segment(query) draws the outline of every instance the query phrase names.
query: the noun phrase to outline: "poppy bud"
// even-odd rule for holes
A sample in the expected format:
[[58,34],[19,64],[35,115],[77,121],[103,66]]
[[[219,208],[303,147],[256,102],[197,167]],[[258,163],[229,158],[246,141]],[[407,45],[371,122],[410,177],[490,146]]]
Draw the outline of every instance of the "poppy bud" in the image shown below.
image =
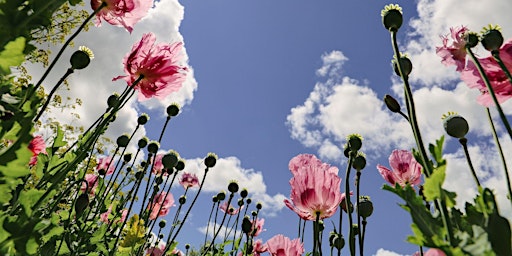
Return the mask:
[[88,207],[89,203],[89,198],[87,194],[83,193],[81,194],[80,194],[76,201],[75,206],[75,211],[77,216],[81,216],[86,208]]
[[387,94],[384,97],[384,101],[387,107],[391,112],[396,113],[400,112],[401,108],[401,107],[397,100],[391,96]]
[[[406,77],[412,72],[413,65],[410,59],[404,55],[403,55],[398,58],[398,60],[402,68],[403,75]],[[395,58],[394,60],[393,58],[392,62],[394,70],[396,74],[396,75],[401,76],[400,73],[398,64]]]

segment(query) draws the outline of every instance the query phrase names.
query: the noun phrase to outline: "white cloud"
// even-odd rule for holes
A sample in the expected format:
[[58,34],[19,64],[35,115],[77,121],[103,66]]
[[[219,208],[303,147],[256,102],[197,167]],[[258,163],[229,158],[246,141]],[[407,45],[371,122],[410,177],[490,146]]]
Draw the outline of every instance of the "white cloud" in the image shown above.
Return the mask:
[[382,248],[378,249],[376,253],[372,255],[375,256],[404,256],[406,255],[396,253],[396,252],[386,250]]
[[[217,193],[223,190],[227,192],[227,186],[230,181],[234,180],[238,182],[240,189],[246,188],[253,203],[252,208],[256,202],[261,202],[264,210],[261,212],[267,216],[275,216],[284,206],[283,200],[285,199],[285,196],[281,194],[269,195],[261,172],[250,169],[243,168],[239,159],[235,157],[228,157],[224,158],[219,158],[215,166],[208,171],[205,182],[203,186],[203,191],[213,193]],[[205,167],[203,163],[203,159],[197,158],[195,159],[187,159],[184,172],[195,173],[201,182],[204,175]]]

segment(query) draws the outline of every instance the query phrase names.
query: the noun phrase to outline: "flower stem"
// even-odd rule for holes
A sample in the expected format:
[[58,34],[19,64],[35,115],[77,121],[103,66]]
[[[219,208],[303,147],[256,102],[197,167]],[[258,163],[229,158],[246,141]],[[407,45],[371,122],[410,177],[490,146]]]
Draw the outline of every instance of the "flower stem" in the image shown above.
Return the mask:
[[107,6],[107,3],[103,0],[101,4],[93,13],[90,14],[74,34],[72,34],[70,38],[66,41],[57,54],[55,58],[51,63],[48,68],[40,79],[35,86],[33,92],[37,90],[49,73],[53,68],[65,49],[71,42],[84,28],[91,19],[103,8]]
[[[397,35],[397,30],[391,30],[391,36],[393,49],[398,70],[404,84],[404,89],[405,99],[407,104],[407,108],[409,119],[410,124],[412,129],[421,158],[421,163],[424,168],[424,172],[426,177],[428,177],[432,174],[433,168],[429,160],[424,146],[419,128],[416,117],[416,113],[414,103],[412,92],[408,80],[408,76],[404,73],[401,60],[399,61],[400,56],[400,52],[398,48],[397,38],[396,33]],[[440,213],[443,223],[447,230],[450,245],[455,246],[454,236],[451,223],[446,205],[443,201],[438,199],[436,200],[436,204],[440,205],[441,210]]]
[[459,141],[463,147],[466,158],[471,171],[474,179],[480,191],[481,185],[477,176],[471,160],[468,149],[467,144],[467,139],[465,138],[460,138]]
[[512,85],[512,76],[510,72],[501,59],[499,54],[499,50],[493,50],[495,51],[491,51],[491,53],[494,58],[497,62],[506,75],[509,81],[511,87]]
[[504,169],[507,183],[508,191],[508,197],[512,204],[512,188],[507,166],[505,158],[503,152],[494,124],[489,108],[486,108],[488,119],[492,129],[494,139],[499,152]]
[[37,122],[48,106],[51,100],[51,99],[56,91],[68,76],[72,74],[75,71],[71,68],[68,68],[68,69],[65,74],[61,77],[57,84],[53,87],[49,94],[48,93],[47,99],[37,115],[33,121],[35,123]]
[[[356,240],[352,239],[355,235],[352,227],[353,223],[351,211],[350,192],[350,182],[349,184],[350,173],[354,156],[355,154],[352,152],[350,152],[348,161],[347,166],[345,180],[345,196],[346,194],[345,200],[348,217],[349,223],[348,228],[349,226],[349,242],[350,252],[351,256],[355,256],[355,241]],[[341,234],[341,229],[340,232]]]
[[481,76],[494,103],[496,107],[504,125],[511,139],[512,139],[512,130],[508,121],[498,101],[493,88],[491,84],[480,63],[472,51],[470,47],[466,47],[466,49],[470,56],[472,60],[475,64],[479,72],[480,76]]
[[357,170],[356,175],[356,206],[357,212],[356,210],[357,215],[358,227],[358,239],[360,256],[363,256],[363,244],[361,226],[361,216],[359,210],[359,204],[360,198],[359,200],[360,194],[360,183],[361,171],[359,170]]

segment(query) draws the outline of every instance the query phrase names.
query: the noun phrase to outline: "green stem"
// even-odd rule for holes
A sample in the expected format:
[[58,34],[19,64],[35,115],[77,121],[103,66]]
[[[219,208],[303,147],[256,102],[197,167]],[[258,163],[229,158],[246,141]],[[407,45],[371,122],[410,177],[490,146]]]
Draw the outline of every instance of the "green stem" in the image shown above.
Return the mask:
[[[391,32],[392,44],[399,73],[403,81],[404,85],[404,90],[409,120],[416,142],[421,157],[422,165],[424,169],[425,176],[428,177],[432,174],[433,168],[430,162],[425,149],[417,121],[416,114],[412,92],[408,80],[408,76],[404,73],[403,69],[402,64],[399,60],[400,56],[400,52],[398,48],[397,37],[397,31],[394,30],[389,32]],[[438,199],[435,203],[441,205],[441,210],[440,212],[443,223],[446,228],[450,245],[455,246],[455,241],[451,222],[449,218],[448,211],[446,205],[443,201]]]
[[501,59],[499,54],[499,50],[493,50],[495,51],[491,51],[491,53],[494,58],[497,62],[506,75],[509,81],[511,87],[512,85],[512,76],[510,72]]
[[479,72],[480,76],[481,76],[492,99],[496,107],[504,125],[511,139],[512,139],[512,130],[508,121],[498,101],[493,88],[487,76],[484,71],[482,66],[472,51],[470,47],[466,47],[466,49],[470,56],[472,60],[475,64]]
[[488,119],[492,129],[493,137],[494,139],[499,152],[504,169],[508,190],[508,197],[512,204],[512,188],[508,171],[508,169],[505,158],[503,152],[493,121],[489,108],[486,108]]
[[[350,152],[348,161],[347,166],[345,180],[345,196],[346,194],[345,200],[348,217],[349,223],[348,228],[349,226],[349,242],[350,252],[351,256],[355,256],[355,240],[351,238],[353,238],[355,234],[354,234],[352,226],[353,226],[352,214],[351,213],[350,191],[350,182],[349,184],[350,177],[350,173],[353,160],[355,154],[352,152]],[[341,229],[340,232],[341,234]]]
[[62,76],[58,82],[50,92],[47,97],[47,99],[41,109],[40,109],[38,114],[33,121],[33,123],[36,123],[44,112],[48,106],[51,100],[51,99],[56,91],[68,76],[72,74],[75,71],[71,68],[68,68],[68,69],[64,75]]
[[358,238],[359,248],[360,256],[363,256],[363,244],[361,226],[361,216],[359,210],[360,184],[361,171],[359,170],[357,170],[356,175],[356,210],[357,208],[356,214],[357,212],[358,230],[359,233]]
[[474,179],[480,191],[481,185],[478,178],[470,157],[467,145],[467,140],[466,138],[462,138],[458,140],[461,144],[463,148],[468,164],[472,173]]

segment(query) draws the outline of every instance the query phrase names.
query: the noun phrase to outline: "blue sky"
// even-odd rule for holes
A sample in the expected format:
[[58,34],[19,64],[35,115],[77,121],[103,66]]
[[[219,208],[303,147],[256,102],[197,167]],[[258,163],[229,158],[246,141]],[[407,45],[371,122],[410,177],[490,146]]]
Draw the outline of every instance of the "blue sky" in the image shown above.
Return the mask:
[[[93,27],[78,37],[75,45],[86,45],[94,51],[96,56],[90,68],[77,72],[70,80],[70,96],[84,99],[83,108],[76,110],[82,118],[77,120],[54,109],[51,115],[78,125],[87,125],[103,111],[105,100],[111,92],[123,90],[123,82],[111,82],[111,78],[122,74],[122,58],[143,33],[151,31],[157,35],[157,41],[183,41],[191,71],[183,89],[163,102],[151,101],[141,104],[133,101],[107,134],[114,137],[135,127],[137,113],[148,112],[152,118],[141,134],[156,140],[163,123],[165,106],[176,101],[183,105],[181,114],[173,119],[164,137],[163,150],[176,149],[187,162],[187,171],[198,172],[202,170],[200,160],[209,152],[216,152],[221,159],[208,178],[205,192],[179,242],[198,246],[204,237],[199,229],[206,224],[206,216],[200,213],[209,211],[211,196],[234,178],[254,193],[255,198],[264,202],[266,232],[261,235],[264,240],[280,233],[290,237],[296,236],[297,216],[282,204],[282,199],[290,194],[288,161],[299,153],[313,153],[323,160],[339,167],[343,179],[346,165],[339,151],[346,135],[356,132],[365,137],[363,148],[368,157],[368,165],[363,172],[362,193],[371,196],[376,211],[369,220],[365,251],[369,255],[405,255],[414,253],[417,248],[403,241],[410,232],[410,217],[396,204],[400,202],[396,196],[380,189],[384,182],[375,167],[378,163],[388,166],[387,158],[393,149],[410,149],[413,145],[412,135],[406,123],[386,109],[381,100],[386,93],[402,99],[400,86],[391,69],[392,51],[389,34],[381,24],[380,10],[391,2],[371,1],[234,1],[189,1],[161,0],[145,19],[135,26],[132,35],[122,29],[105,23],[99,28]],[[505,184],[500,183],[501,168],[493,151],[488,125],[482,108],[475,101],[478,92],[472,91],[460,82],[453,68],[444,67],[435,53],[435,46],[442,44],[439,36],[448,33],[451,26],[466,25],[476,32],[489,23],[501,23],[505,38],[512,37],[511,3],[507,0],[486,1],[468,0],[464,6],[454,0],[421,0],[417,1],[396,1],[404,10],[404,26],[399,32],[402,51],[408,53],[415,67],[411,78],[420,117],[420,122],[426,141],[432,142],[444,133],[440,116],[449,111],[457,111],[468,119],[471,127],[470,153],[485,184],[497,189],[505,215],[512,219],[512,210],[504,198]],[[449,166],[446,188],[457,191],[462,200],[470,200],[476,191],[456,141],[447,139]],[[506,136],[503,140],[506,154],[512,152],[512,142]],[[40,77],[41,67],[31,66],[33,77]],[[503,106],[508,115],[512,115],[512,106],[509,102]],[[479,54],[484,57],[486,52],[480,49]],[[57,73],[49,81],[59,79]],[[177,187],[175,197],[179,197],[180,191]]]

